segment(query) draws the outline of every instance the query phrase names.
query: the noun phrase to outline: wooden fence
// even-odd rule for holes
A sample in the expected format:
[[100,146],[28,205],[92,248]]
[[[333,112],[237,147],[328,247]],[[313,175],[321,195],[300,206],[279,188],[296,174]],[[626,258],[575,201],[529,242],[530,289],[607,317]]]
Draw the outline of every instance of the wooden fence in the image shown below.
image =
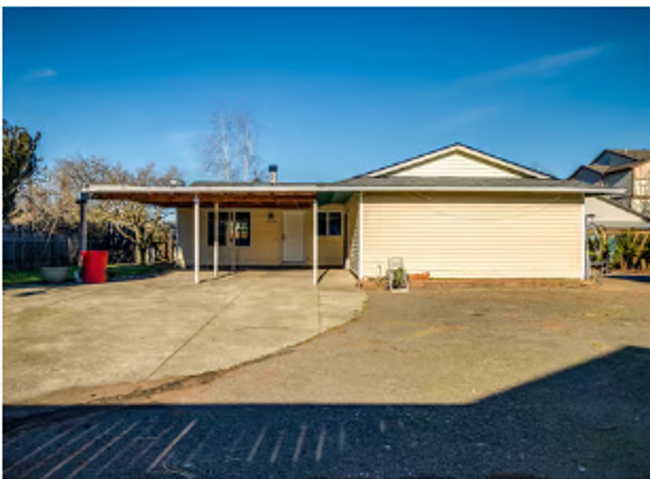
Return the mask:
[[[50,236],[18,229],[13,231],[3,231],[3,269],[8,270],[28,270],[48,266],[72,266],[77,264],[79,252],[79,235],[58,235]],[[88,249],[95,250],[109,250],[109,264],[134,262],[134,249],[131,243],[121,238],[107,238],[98,239],[88,238]]]
[[[28,270],[48,266],[72,266],[77,264],[79,252],[79,235],[58,235],[50,236],[20,228],[5,228],[3,230],[3,268],[7,270]],[[133,243],[118,234],[107,234],[104,238],[88,238],[88,249],[109,251],[109,264],[132,263],[135,259],[135,249]],[[174,241],[156,243],[147,253],[149,262],[164,261],[174,261]]]
[[3,231],[3,269],[8,270],[24,270],[33,269],[44,266],[69,266],[74,259],[77,249],[68,236],[58,235],[51,237],[41,234],[18,230],[11,232]]

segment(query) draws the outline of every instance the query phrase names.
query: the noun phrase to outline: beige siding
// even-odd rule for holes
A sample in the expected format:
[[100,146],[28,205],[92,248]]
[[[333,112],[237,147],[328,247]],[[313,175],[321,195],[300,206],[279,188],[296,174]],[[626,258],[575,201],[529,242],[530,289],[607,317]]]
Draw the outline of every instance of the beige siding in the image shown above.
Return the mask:
[[650,180],[650,161],[646,161],[635,167],[634,172],[635,179],[641,180],[643,179]]
[[360,232],[359,219],[359,194],[353,194],[346,204],[347,214],[347,242],[348,240],[347,249],[348,254],[347,263],[348,269],[358,276],[359,274],[359,236]]
[[363,271],[366,278],[384,275],[388,257],[401,255],[409,272],[431,272],[433,277],[448,278],[578,278],[582,277],[583,247],[583,199],[581,195],[535,194],[463,194],[447,193],[431,194],[365,193],[363,201]]
[[650,218],[650,200],[632,199],[631,202],[630,207],[634,210],[643,215]]
[[647,161],[637,166],[634,170],[634,188],[633,195],[641,198],[631,200],[631,207],[635,210],[646,216],[650,216],[650,161]]
[[459,153],[453,153],[427,162],[414,167],[402,170],[395,173],[389,176],[413,176],[436,177],[518,177],[522,176],[511,172],[467,155]]
[[[344,261],[343,254],[343,235],[338,236],[319,236],[319,257],[318,262],[320,266],[334,266],[339,267],[343,266]],[[306,263],[312,265],[313,237],[313,211],[309,210],[305,212],[305,247]],[[343,213],[344,209],[343,205],[327,205],[319,208],[319,211],[338,211]]]
[[[236,265],[247,266],[277,266],[282,264],[282,233],[283,209],[241,209],[232,211],[247,211],[251,213],[251,247],[219,247],[219,265],[229,266],[234,259]],[[179,240],[179,262],[181,266],[193,267],[194,261],[194,225],[193,221],[194,215],[193,208],[182,208],[177,211]],[[326,266],[343,266],[343,236],[337,237],[319,237],[319,264]],[[200,240],[201,266],[211,266],[213,262],[213,249],[208,244],[208,215],[212,208],[201,208],[200,217]],[[312,230],[313,220],[313,210],[303,210],[304,216],[304,242],[305,264],[310,265],[312,260],[313,238]],[[327,205],[319,211],[344,211],[343,205]],[[269,213],[273,213],[273,218],[269,219]]]
[[[272,266],[280,264],[282,255],[282,223],[281,210],[257,209],[243,210],[237,211],[249,211],[251,215],[251,246],[230,248],[225,246],[219,247],[219,265],[230,265],[232,260],[239,265]],[[178,209],[179,235],[179,244],[181,252],[187,266],[194,266],[194,225],[193,221],[194,215],[192,208]],[[208,213],[213,210],[209,208],[201,208],[200,217],[200,257],[202,266],[208,266],[213,264],[213,249],[208,244]],[[268,215],[272,211],[275,217],[270,221]]]

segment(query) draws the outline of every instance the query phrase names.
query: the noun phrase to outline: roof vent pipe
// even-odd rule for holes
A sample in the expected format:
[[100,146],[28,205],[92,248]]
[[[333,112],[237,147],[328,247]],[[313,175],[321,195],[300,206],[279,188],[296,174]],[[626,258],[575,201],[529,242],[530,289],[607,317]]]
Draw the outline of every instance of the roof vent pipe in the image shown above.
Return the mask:
[[272,185],[276,185],[277,181],[277,173],[278,169],[277,165],[273,165],[275,164],[269,166],[270,181]]

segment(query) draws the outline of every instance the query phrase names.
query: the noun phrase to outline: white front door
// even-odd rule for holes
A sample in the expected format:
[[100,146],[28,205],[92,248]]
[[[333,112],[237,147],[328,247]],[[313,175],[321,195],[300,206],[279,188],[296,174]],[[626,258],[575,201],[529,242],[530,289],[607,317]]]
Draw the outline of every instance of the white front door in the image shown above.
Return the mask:
[[304,262],[304,212],[300,211],[284,211],[283,222],[283,262]]

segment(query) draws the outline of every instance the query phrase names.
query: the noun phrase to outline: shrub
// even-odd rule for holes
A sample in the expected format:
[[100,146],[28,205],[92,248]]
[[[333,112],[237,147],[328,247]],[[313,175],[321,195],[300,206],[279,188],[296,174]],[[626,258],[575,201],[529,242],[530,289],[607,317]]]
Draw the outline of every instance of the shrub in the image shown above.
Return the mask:
[[646,239],[630,230],[628,230],[617,236],[616,247],[612,260],[612,267],[623,269],[633,269],[646,266],[650,261],[650,239]]

